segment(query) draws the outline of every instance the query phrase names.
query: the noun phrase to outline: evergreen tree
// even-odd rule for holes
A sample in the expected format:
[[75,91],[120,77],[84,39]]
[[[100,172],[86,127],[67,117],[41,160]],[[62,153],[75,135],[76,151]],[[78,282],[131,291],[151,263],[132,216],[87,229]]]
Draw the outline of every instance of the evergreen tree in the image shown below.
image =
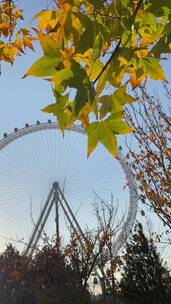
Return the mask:
[[120,284],[121,293],[126,300],[126,303],[137,304],[167,304],[171,303],[171,295],[170,280],[168,271],[164,265],[163,267],[159,254],[156,250],[153,240],[148,240],[143,231],[142,225],[138,224],[135,229],[135,232],[132,237],[126,248],[126,259],[123,273],[122,274],[122,278]]

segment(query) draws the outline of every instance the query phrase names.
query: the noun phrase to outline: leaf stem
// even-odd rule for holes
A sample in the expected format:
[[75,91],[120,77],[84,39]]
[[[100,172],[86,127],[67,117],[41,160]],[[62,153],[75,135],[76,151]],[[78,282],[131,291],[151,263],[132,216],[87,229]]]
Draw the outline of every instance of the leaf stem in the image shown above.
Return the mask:
[[121,42],[121,38],[120,38],[111,56],[108,60],[105,65],[101,71],[98,75],[96,79],[95,79],[93,83],[95,86],[95,84],[101,76],[108,66],[113,58],[115,57],[119,49]]
[[121,18],[121,16],[117,16],[107,15],[98,10],[94,8],[94,11],[102,17],[107,18],[114,20],[120,20]]

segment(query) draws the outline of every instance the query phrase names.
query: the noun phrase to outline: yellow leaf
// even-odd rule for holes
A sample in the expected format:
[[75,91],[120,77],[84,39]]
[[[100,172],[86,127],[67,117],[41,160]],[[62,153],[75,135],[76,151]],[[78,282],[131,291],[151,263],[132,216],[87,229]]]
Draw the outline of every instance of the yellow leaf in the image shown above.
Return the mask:
[[89,60],[89,62],[88,62],[86,67],[86,71],[89,76],[89,78],[91,81],[95,80],[101,71],[103,67],[103,64],[99,61],[93,62]]
[[15,12],[14,13],[15,17],[19,19],[23,19],[23,11],[21,9],[15,8]]
[[83,28],[83,27],[79,19],[80,18],[75,17],[77,16],[73,14],[71,15],[72,21],[72,25],[79,33],[82,32]]
[[141,41],[142,46],[148,46],[152,43],[154,42],[155,38],[154,36],[148,35],[147,36],[142,38]]
[[42,11],[42,12],[39,18],[38,26],[41,31],[45,29],[46,29],[46,28],[49,23],[51,19],[52,13],[50,10],[46,10]]
[[73,55],[73,58],[76,62],[80,63],[82,62],[86,64],[90,64],[90,57],[91,57],[93,53],[93,49],[91,48],[89,49],[85,52],[82,54],[78,53]]
[[62,46],[62,45],[64,38],[64,28],[62,27],[60,27],[57,31],[52,33],[51,36],[52,39],[57,42],[57,43],[61,48]]
[[70,57],[68,58],[72,57],[75,52],[75,47],[70,47],[72,48],[66,48],[65,50],[61,50],[61,53],[64,59],[68,59],[66,58]]
[[140,58],[148,56],[149,52],[149,50],[147,49],[144,49],[136,51],[137,57]]

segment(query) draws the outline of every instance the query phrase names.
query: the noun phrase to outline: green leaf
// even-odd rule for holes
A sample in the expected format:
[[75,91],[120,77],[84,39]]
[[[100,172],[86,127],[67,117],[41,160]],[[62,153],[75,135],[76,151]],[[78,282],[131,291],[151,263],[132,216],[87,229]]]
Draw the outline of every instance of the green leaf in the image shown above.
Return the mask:
[[135,101],[135,98],[130,95],[126,93],[126,87],[124,86],[117,88],[116,91],[111,95],[105,95],[99,98],[97,101],[102,104],[101,108],[100,109],[101,118],[105,117],[106,114],[111,112],[113,113],[117,112],[121,112],[125,104],[129,104]]
[[50,36],[40,33],[38,33],[39,41],[41,46],[43,50],[45,55],[51,57],[56,57],[56,56],[60,57],[60,49],[59,51],[60,46],[58,42],[53,40]]
[[86,85],[83,85],[77,89],[77,91],[75,99],[75,111],[76,117],[85,105],[87,103],[89,103],[91,106],[95,100],[95,91],[93,85],[90,83],[88,81]]
[[105,148],[115,157],[119,156],[118,155],[117,144],[117,140],[115,135],[110,132],[106,125],[104,125],[104,129],[103,132],[104,132],[102,140],[101,140]]
[[101,9],[103,5],[104,0],[103,2],[103,0],[87,0],[85,1],[90,3],[91,6],[92,4],[94,8],[95,7],[97,9]]
[[83,67],[78,63],[76,61],[72,60],[71,63],[71,69],[73,76],[74,77],[69,78],[68,81],[68,86],[75,88],[79,88],[82,84],[83,82],[87,81],[87,74]]
[[161,60],[157,58],[153,58],[147,57],[149,58],[141,58],[139,61],[139,66],[143,67],[145,72],[154,80],[165,80],[165,75],[163,70],[159,62]]
[[93,55],[92,60],[96,60],[99,56],[101,52],[101,49],[103,44],[103,40],[101,36],[102,35],[97,35],[95,38],[93,48],[94,52],[93,50]]
[[88,50],[88,49],[93,47],[94,41],[94,30],[93,21],[91,21],[91,19],[85,15],[84,16],[80,16],[81,23],[82,23],[84,27],[84,31],[80,38],[77,49],[78,54],[79,53],[83,53]]
[[103,121],[91,123],[86,129],[87,135],[88,133],[88,156],[93,152],[99,142],[101,142],[108,151],[115,157],[118,155],[117,149],[117,145],[116,134],[126,134],[131,132],[132,130],[124,121],[122,112],[118,112],[118,113],[112,115],[107,119]]
[[[99,74],[103,68],[103,64],[99,61],[101,60],[97,60],[92,63],[91,64],[91,65],[88,71],[88,76],[90,80],[95,80],[96,78]],[[101,77],[103,78],[103,74]],[[105,74],[106,76],[106,73]]]
[[60,128],[62,132],[63,133],[65,129],[68,125],[72,123],[72,117],[73,119],[72,112],[72,108],[71,104],[69,100],[69,95],[65,95],[65,96],[60,95],[55,91],[54,90],[54,94],[56,98],[56,103],[51,104],[42,109],[43,112],[50,113],[57,117],[57,118],[59,125]]
[[87,87],[83,86],[82,86],[78,89],[77,90],[77,91],[75,99],[75,111],[76,117],[87,102],[88,104],[88,91]]
[[115,135],[113,134],[112,133],[108,127],[105,121],[101,122],[99,122],[91,123],[86,129],[86,131],[88,135],[88,156],[93,152],[99,142],[101,142],[110,153],[115,157],[117,156],[117,143]]
[[100,117],[101,119],[105,117],[107,113],[109,113],[110,112],[112,108],[112,104],[113,100],[111,95],[105,95],[101,97],[96,101],[99,102],[101,104],[100,111]]
[[132,34],[131,30],[127,29],[125,29],[122,35],[122,46],[125,48],[130,48],[131,46],[131,38]]
[[53,77],[54,85],[57,86],[68,80],[72,77],[73,77],[73,73],[71,69],[66,68],[64,69],[63,69],[59,71],[56,72]]
[[123,119],[123,113],[121,112],[117,112],[119,113],[113,114],[106,120],[106,123],[108,127],[111,131],[112,133],[117,134],[127,134],[131,132],[132,132],[132,128],[130,127],[129,126]]
[[126,93],[126,86],[124,86],[126,85],[122,86],[117,89],[116,90],[112,96],[113,100],[112,109],[115,113],[116,112],[120,111],[125,104],[129,104],[135,101],[135,98],[132,96]]
[[79,35],[77,31],[73,26],[72,23],[71,12],[68,12],[66,20],[64,26],[65,36],[68,38],[70,38],[71,34],[73,35],[75,41],[79,39]]
[[147,2],[148,11],[155,15],[155,17],[160,17],[164,15],[165,15],[166,11],[166,9],[168,13],[171,9],[171,0],[160,0],[160,2],[158,2],[155,0],[149,0],[151,1]]
[[60,58],[52,57],[52,58],[47,56],[43,56],[32,65],[26,73],[23,78],[24,78],[27,76],[44,77],[51,76],[55,74],[56,73],[56,69],[58,65],[60,62]]
[[156,24],[157,26],[154,14],[147,12],[142,16],[141,21],[141,25],[146,25],[155,26],[155,30],[156,28]]

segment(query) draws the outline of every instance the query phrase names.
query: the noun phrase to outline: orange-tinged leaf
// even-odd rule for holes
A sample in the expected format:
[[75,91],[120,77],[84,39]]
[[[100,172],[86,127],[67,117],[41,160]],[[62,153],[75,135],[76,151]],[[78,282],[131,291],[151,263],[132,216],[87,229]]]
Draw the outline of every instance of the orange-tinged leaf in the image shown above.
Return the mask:
[[64,49],[66,50],[61,50],[61,53],[64,59],[67,59],[68,57],[72,57],[75,52],[75,48],[73,47],[69,48]]
[[109,46],[108,42],[104,42],[102,48],[102,54],[105,55],[109,47]]
[[15,43],[16,45],[19,49],[22,48],[23,44],[23,41],[20,39],[18,39],[18,41],[17,39]]
[[77,119],[81,121],[82,125],[86,128],[88,126],[89,122],[89,115],[91,111],[92,113],[92,108],[90,104],[87,103],[84,107],[80,112],[77,118]]
[[140,85],[143,80],[146,80],[144,79],[148,76],[147,75],[145,72],[141,77],[137,77],[135,70],[134,72],[130,73],[130,81],[132,88],[133,89],[134,89]]
[[86,68],[88,64],[88,66],[93,63],[92,62],[90,59],[91,58],[93,53],[93,49],[91,48],[89,49],[85,52],[82,54],[78,53],[73,55],[73,59],[77,62],[80,63],[84,63],[86,64]]
[[1,23],[0,26],[0,32],[2,32],[2,33],[6,38],[8,36],[10,31],[11,27],[10,23]]
[[141,39],[141,43],[143,47],[145,46],[149,46],[153,41],[154,43],[154,37],[152,36],[146,36],[148,37],[144,37]]
[[23,19],[24,19],[23,16],[23,10],[19,9],[20,8],[15,8],[14,14],[16,18]]
[[34,52],[34,49],[32,43],[32,41],[35,39],[33,37],[29,37],[27,36],[23,38],[24,47],[27,47],[33,50]]
[[137,56],[138,58],[147,57],[149,53],[149,50],[147,49],[144,49],[136,51]]

